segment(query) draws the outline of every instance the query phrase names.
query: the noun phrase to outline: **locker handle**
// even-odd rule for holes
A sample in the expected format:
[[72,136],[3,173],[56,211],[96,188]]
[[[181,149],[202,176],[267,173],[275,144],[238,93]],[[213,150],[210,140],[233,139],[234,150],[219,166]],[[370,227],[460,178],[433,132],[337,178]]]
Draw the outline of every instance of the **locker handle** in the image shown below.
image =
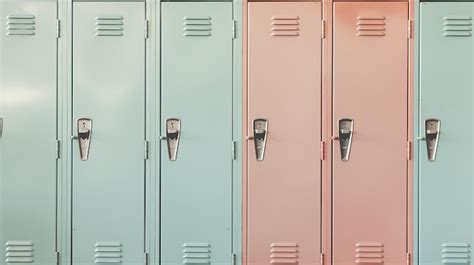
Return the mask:
[[256,156],[256,160],[260,162],[264,160],[265,156],[266,146],[268,135],[268,120],[263,118],[258,118],[253,120],[253,136],[247,138],[254,141],[254,145]]
[[169,158],[170,161],[176,161],[177,157],[180,139],[181,133],[181,120],[176,118],[170,118],[165,121],[166,136],[163,136],[159,138],[167,141],[167,145]]
[[340,119],[338,122],[338,129],[339,133],[337,137],[337,140],[339,140],[340,147],[341,159],[344,163],[345,162],[349,161],[350,157],[354,127],[354,121],[353,119],[343,118],[345,119]]
[[424,139],[426,142],[427,151],[428,159],[429,162],[434,162],[436,159],[439,141],[440,130],[441,126],[441,121],[438,119],[430,118],[432,119],[426,119],[425,122],[425,135]]
[[90,148],[92,132],[92,119],[88,118],[79,118],[77,121],[77,136],[73,137],[73,139],[77,139],[78,141],[79,146],[80,160],[84,161],[88,160]]

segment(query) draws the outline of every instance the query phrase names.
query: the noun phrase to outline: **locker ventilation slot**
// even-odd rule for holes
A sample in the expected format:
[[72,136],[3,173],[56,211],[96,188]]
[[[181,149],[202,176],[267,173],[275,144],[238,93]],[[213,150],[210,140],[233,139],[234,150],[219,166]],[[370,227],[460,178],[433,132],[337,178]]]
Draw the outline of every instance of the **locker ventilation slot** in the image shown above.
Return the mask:
[[183,244],[183,264],[210,264],[211,262],[211,246],[209,243],[205,242],[188,242]]
[[121,242],[97,242],[95,245],[95,263],[122,263],[123,251],[123,246]]
[[183,35],[189,37],[207,37],[212,35],[212,17],[184,17],[183,20]]
[[441,252],[442,259],[442,263],[445,264],[469,264],[470,262],[470,244],[466,243],[444,243],[442,246],[442,254]]
[[355,263],[358,264],[383,264],[384,262],[384,247],[383,243],[379,242],[358,242],[356,245],[355,257],[356,259]]
[[271,255],[270,256],[270,263],[273,264],[298,264],[298,243],[294,242],[273,242],[270,247],[270,251]]
[[31,36],[35,35],[36,25],[35,16],[33,15],[11,15],[7,16],[7,22],[6,26],[7,31],[6,35],[16,35]]
[[285,17],[273,16],[271,19],[271,36],[299,36],[299,29],[300,31],[299,24],[300,26],[299,19],[301,19],[297,16],[293,17]]
[[6,263],[32,263],[34,262],[33,258],[34,254],[33,245],[34,245],[32,241],[10,241],[6,242]]
[[96,24],[95,22],[96,28],[96,36],[123,36],[124,34],[124,18],[121,16],[99,16],[101,17],[96,17]]
[[443,29],[444,33],[443,36],[448,37],[471,37],[472,35],[472,17],[444,17],[443,20],[443,24],[444,28]]
[[384,17],[358,17],[357,19],[357,23],[356,27],[357,31],[357,36],[374,36],[378,37],[385,36],[386,34],[386,27],[385,29],[386,21],[385,23],[386,18]]

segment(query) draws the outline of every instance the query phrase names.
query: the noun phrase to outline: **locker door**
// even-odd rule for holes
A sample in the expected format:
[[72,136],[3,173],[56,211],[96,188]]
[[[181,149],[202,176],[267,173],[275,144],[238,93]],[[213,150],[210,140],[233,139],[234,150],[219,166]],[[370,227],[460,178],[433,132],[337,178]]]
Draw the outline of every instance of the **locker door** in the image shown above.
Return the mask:
[[441,123],[436,159],[432,162],[428,161],[427,141],[420,141],[418,157],[419,161],[419,232],[419,264],[470,264],[471,248],[474,237],[474,207],[473,192],[474,188],[473,173],[473,118],[473,59],[472,20],[474,4],[470,2],[460,3],[433,3],[427,2],[421,4],[421,27],[420,76],[419,129],[421,136],[425,136],[425,120],[430,119],[439,119]]
[[[334,85],[333,134],[341,138],[333,143],[333,241],[334,261],[336,265],[353,264],[405,264],[407,249],[407,129],[408,61],[408,4],[403,2],[382,3],[378,2],[336,2],[335,6],[334,67]],[[343,119],[353,119],[352,144],[347,139],[350,128],[338,122]],[[350,151],[347,161],[343,161],[340,147]]]
[[[145,182],[144,142],[145,138],[145,45],[144,34],[145,6],[144,2],[75,2],[73,7],[74,11],[73,54],[73,132],[78,138],[73,143],[73,162],[72,183],[73,187],[72,232],[72,261],[74,265],[112,263],[135,265],[143,263],[144,248]],[[81,150],[78,143],[82,143]]]
[[[312,265],[320,263],[321,183],[320,145],[321,137],[321,2],[249,2],[248,91],[248,135],[255,137],[248,144],[248,225],[246,249],[249,265],[278,264],[291,264]],[[261,161],[257,160],[255,142],[263,143],[254,132],[254,119],[266,119],[268,123],[264,156]]]
[[176,160],[172,161],[169,156],[168,145],[173,143],[173,134],[168,134],[167,140],[161,142],[161,264],[166,265],[189,264],[230,264],[232,251],[232,82],[232,2],[163,2],[162,10],[162,136],[167,135],[166,120],[173,118],[181,120],[178,147],[171,149],[177,151]]
[[56,103],[57,98],[56,65],[57,46],[56,37],[56,2],[52,1],[23,2],[17,1],[1,1],[0,6],[1,25],[0,30],[0,177],[0,264],[31,264],[46,265],[55,263],[56,203]]

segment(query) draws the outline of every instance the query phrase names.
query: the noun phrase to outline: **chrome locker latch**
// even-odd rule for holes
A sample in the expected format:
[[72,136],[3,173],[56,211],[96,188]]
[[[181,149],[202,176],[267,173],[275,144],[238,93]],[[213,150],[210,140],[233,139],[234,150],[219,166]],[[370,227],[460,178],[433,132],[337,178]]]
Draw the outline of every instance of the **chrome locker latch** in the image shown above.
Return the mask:
[[176,118],[171,118],[166,120],[166,139],[168,148],[168,152],[170,161],[176,161],[177,157],[178,150],[180,138],[181,128],[181,120]]
[[254,137],[253,137],[257,161],[263,161],[265,156],[266,145],[268,133],[268,120],[266,119],[258,118],[260,119],[255,119],[253,122],[253,131]]
[[79,118],[77,121],[77,138],[79,143],[80,159],[83,161],[87,161],[88,159],[90,147],[92,132],[92,119],[86,118]]
[[428,161],[432,162],[436,160],[437,151],[438,147],[440,130],[441,121],[437,119],[427,119],[425,122],[425,137],[427,149],[428,157]]
[[351,119],[340,119],[339,122],[339,138],[340,144],[341,160],[345,162],[349,161],[352,144],[353,131],[354,127],[354,121]]

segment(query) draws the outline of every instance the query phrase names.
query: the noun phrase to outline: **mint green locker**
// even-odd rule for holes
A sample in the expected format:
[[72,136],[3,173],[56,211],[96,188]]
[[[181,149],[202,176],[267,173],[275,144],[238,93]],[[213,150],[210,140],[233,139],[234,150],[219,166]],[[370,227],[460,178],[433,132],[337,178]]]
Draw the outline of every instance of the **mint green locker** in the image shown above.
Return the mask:
[[163,140],[161,144],[161,265],[196,264],[213,264],[218,265],[231,264],[233,258],[232,251],[232,219],[233,211],[232,202],[233,137],[233,8],[231,2],[162,2],[161,66],[161,134]]
[[472,247],[474,236],[474,165],[473,154],[474,142],[472,137],[474,133],[473,60],[472,19],[474,8],[474,2],[422,2],[420,8],[420,51],[418,109],[418,130],[420,139],[417,157],[418,161],[418,225],[418,262],[423,265],[446,264],[470,264]]
[[145,224],[145,76],[145,3],[141,1],[116,2],[104,1],[73,2],[73,61],[72,124],[74,139],[72,146],[72,265],[111,264],[141,265],[144,261]]
[[53,1],[0,1],[0,182],[0,264],[30,264],[45,265],[56,264],[56,184],[57,180],[56,165],[57,154],[56,150],[57,128],[56,118],[57,86],[56,58],[57,54],[56,21],[57,3]]

